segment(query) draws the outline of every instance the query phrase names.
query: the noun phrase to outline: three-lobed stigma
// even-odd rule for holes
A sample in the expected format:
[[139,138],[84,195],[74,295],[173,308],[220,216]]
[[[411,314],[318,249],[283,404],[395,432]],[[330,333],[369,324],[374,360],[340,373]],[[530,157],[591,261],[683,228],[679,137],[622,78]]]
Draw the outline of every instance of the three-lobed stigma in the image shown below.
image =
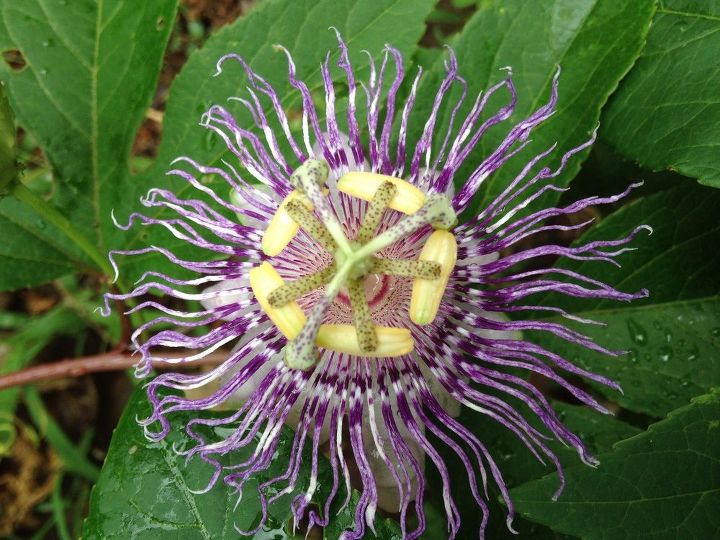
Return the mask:
[[[457,258],[457,243],[453,234],[448,231],[457,222],[448,198],[438,194],[428,195],[406,181],[395,177],[365,172],[349,172],[339,179],[336,186],[340,192],[370,202],[356,239],[348,240],[327,201],[328,190],[323,188],[329,173],[328,165],[322,160],[309,159],[291,175],[291,183],[296,189],[282,201],[262,238],[262,251],[271,258],[279,255],[302,228],[333,256],[334,263],[312,274],[287,283],[267,260],[250,271],[250,285],[263,310],[288,340],[284,357],[288,367],[303,369],[311,368],[318,360],[317,347],[365,357],[398,357],[412,352],[414,344],[410,329],[378,326],[372,320],[363,282],[368,273],[413,278],[409,315],[414,324],[424,325],[433,323]],[[406,237],[427,224],[436,229],[428,238],[417,260],[380,258],[376,256],[380,250]],[[354,324],[323,324],[325,313],[341,289],[348,291]],[[295,300],[315,289],[322,289],[323,294],[308,317]],[[402,213],[407,216],[376,236],[376,232],[388,208]]]

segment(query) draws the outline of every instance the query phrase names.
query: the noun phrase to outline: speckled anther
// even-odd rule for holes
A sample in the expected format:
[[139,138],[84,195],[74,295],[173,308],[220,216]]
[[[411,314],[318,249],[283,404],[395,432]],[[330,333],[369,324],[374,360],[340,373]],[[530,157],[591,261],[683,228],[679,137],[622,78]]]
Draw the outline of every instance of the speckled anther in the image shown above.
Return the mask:
[[329,166],[325,161],[310,158],[297,168],[290,177],[290,181],[293,186],[304,193],[313,204],[322,222],[340,249],[347,253],[351,252],[351,247],[343,229],[322,192],[322,187],[325,183],[329,174]]
[[[314,307],[304,326],[295,338],[289,341],[284,350],[284,361],[287,366],[294,369],[309,369],[315,365],[319,356],[316,346],[316,341],[321,324],[328,307],[337,294],[336,290],[332,296],[321,296],[317,303]],[[330,288],[341,281],[336,274],[332,281],[327,287]]]
[[291,218],[295,222],[307,233],[314,239],[326,250],[332,253],[337,247],[335,242],[324,226],[311,211],[306,208],[301,202],[293,200],[289,202],[286,207],[286,211]]
[[290,178],[291,185],[304,193],[308,193],[311,188],[321,189],[325,184],[329,175],[329,165],[323,160],[312,159],[307,160],[294,171]]
[[365,244],[372,238],[388,207],[390,202],[397,192],[397,188],[392,182],[384,181],[375,192],[365,213],[361,227],[357,235],[356,240],[359,244]]
[[438,194],[434,194],[427,197],[422,207],[412,215],[406,217],[365,244],[355,252],[355,256],[362,257],[372,255],[382,249],[408,236],[424,226],[429,225],[436,229],[448,230],[453,228],[457,222],[457,218],[450,202],[446,196]]
[[350,280],[347,284],[348,294],[351,304],[353,315],[353,320],[357,333],[357,338],[360,348],[363,353],[375,351],[377,348],[378,342],[373,322],[370,313],[363,282],[360,280]]
[[439,278],[441,271],[441,265],[432,261],[418,261],[403,259],[374,259],[371,269],[371,273],[394,276],[420,278],[429,280]]
[[280,286],[268,295],[268,301],[272,307],[279,308],[298,299],[310,291],[320,288],[331,278],[335,271],[335,267],[331,266],[322,270],[306,276],[301,277],[295,280]]

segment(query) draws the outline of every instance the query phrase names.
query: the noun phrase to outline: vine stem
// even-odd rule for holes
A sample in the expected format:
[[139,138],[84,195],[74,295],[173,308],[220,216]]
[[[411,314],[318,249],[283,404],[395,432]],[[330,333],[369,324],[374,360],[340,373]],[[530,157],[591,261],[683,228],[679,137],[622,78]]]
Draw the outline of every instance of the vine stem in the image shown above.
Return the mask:
[[109,262],[98,250],[72,223],[50,204],[31,190],[21,182],[18,182],[13,189],[13,195],[19,200],[37,212],[40,216],[45,218],[58,228],[84,252],[106,276],[112,276],[113,272]]
[[[5,375],[0,377],[0,390],[43,381],[72,377],[79,377],[90,373],[125,370],[134,366],[139,358],[126,353],[115,351],[73,359],[67,359],[52,363],[38,365]],[[160,360],[153,360],[153,367],[159,370],[183,370],[190,369],[205,365],[216,365],[228,359],[228,352],[216,351],[199,360],[185,363],[177,363]],[[183,358],[183,353],[175,354],[164,353],[171,357]]]

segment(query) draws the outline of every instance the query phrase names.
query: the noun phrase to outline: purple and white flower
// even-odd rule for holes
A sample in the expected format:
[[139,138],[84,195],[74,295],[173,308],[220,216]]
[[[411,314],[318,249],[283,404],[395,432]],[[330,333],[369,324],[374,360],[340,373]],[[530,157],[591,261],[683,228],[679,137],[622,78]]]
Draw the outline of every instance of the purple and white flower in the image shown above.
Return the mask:
[[[450,538],[457,534],[461,518],[450,493],[450,478],[436,441],[458,455],[466,470],[469,493],[483,513],[483,530],[488,520],[487,484],[494,481],[506,502],[509,528],[515,513],[491,448],[456,419],[459,405],[484,415],[513,432],[538,459],[553,463],[563,484],[561,464],[545,442],[550,436],[574,448],[584,463],[596,464],[581,440],[564,426],[544,395],[516,371],[543,376],[599,412],[609,412],[587,392],[566,378],[581,378],[619,389],[613,381],[587,371],[521,336],[520,331],[541,331],[606,355],[616,355],[577,331],[556,323],[516,317],[539,311],[586,323],[556,307],[534,305],[530,297],[542,292],[627,301],[647,296],[647,290],[629,294],[570,270],[541,266],[547,255],[612,263],[643,226],[625,238],[571,246],[520,247],[521,241],[545,231],[577,229],[587,224],[559,225],[551,220],[594,206],[615,202],[631,190],[610,198],[590,197],[565,206],[529,211],[528,206],[549,191],[563,191],[551,183],[573,156],[591,145],[596,137],[564,154],[557,170],[542,165],[555,146],[532,158],[492,202],[458,225],[482,185],[526,146],[530,132],[554,114],[557,100],[557,75],[547,103],[508,130],[504,140],[465,177],[457,174],[485,133],[511,116],[517,100],[511,75],[474,99],[466,116],[458,113],[469,94],[452,51],[428,117],[413,115],[422,69],[418,69],[403,103],[399,97],[406,71],[400,52],[388,46],[379,67],[370,60],[370,78],[358,87],[345,43],[339,36],[339,69],[348,93],[345,113],[338,113],[329,53],[322,66],[325,108],[315,106],[313,93],[299,77],[288,50],[289,81],[302,101],[301,129],[296,132],[273,87],[236,54],[219,59],[217,76],[233,63],[250,81],[245,98],[233,98],[249,111],[255,126],[240,125],[226,107],[214,104],[204,115],[201,124],[221,138],[235,158],[212,167],[181,156],[168,174],[183,178],[198,196],[188,199],[161,188],[151,189],[141,204],[175,214],[167,219],[132,213],[128,225],[160,225],[179,239],[208,252],[199,260],[186,260],[159,245],[110,255],[140,255],[157,252],[196,277],[184,280],[149,270],[130,294],[106,294],[106,311],[113,300],[140,300],[133,310],[149,309],[162,314],[134,331],[133,340],[142,357],[136,371],[146,377],[157,359],[192,363],[219,349],[230,350],[223,364],[200,374],[162,373],[146,384],[153,414],[142,422],[149,438],[159,441],[169,433],[173,412],[233,406],[232,412],[221,418],[196,417],[184,427],[195,443],[187,453],[215,466],[207,491],[220,480],[238,490],[273,461],[283,424],[291,424],[296,431],[285,472],[259,485],[265,522],[268,505],[284,494],[300,491],[291,502],[296,522],[325,525],[338,505],[348,505],[351,489],[350,458],[359,472],[355,526],[344,537],[360,539],[373,524],[378,506],[398,513],[404,538],[418,538],[424,530],[425,462],[438,469]],[[325,452],[333,474],[329,493],[316,508],[318,456]],[[172,299],[200,301],[202,309],[182,311],[149,295],[152,291]],[[201,426],[234,426],[226,437],[207,441],[197,429]],[[312,458],[310,483],[298,486],[300,460],[309,447]],[[545,427],[539,432],[512,404],[523,403]],[[220,457],[247,446],[250,455],[226,467]],[[508,95],[508,104],[491,114],[486,110],[491,96]],[[425,126],[414,147],[407,138],[410,121]],[[200,178],[212,176],[232,189],[229,198],[212,186]],[[200,398],[181,393],[208,386],[214,388]],[[448,126],[437,125],[442,108],[450,110]],[[449,98],[453,84],[463,89],[457,101]],[[358,115],[358,100],[364,98],[365,115]],[[179,359],[166,351],[189,351]]]

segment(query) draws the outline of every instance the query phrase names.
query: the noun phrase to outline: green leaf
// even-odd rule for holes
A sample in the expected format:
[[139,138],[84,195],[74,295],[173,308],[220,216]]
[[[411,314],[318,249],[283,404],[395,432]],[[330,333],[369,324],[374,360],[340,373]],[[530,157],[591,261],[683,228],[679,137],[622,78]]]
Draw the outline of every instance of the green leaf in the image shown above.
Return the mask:
[[[0,233],[3,237],[3,241],[0,245],[0,255],[3,259],[3,263],[0,267],[0,290],[10,290],[44,281],[68,271],[73,267],[66,254],[53,247],[53,242],[40,234],[34,234],[22,224],[26,210],[22,204],[7,196],[16,185],[18,175],[16,160],[16,131],[13,113],[9,105],[4,87],[0,85]],[[41,229],[45,227],[45,223],[40,220],[35,222]],[[13,213],[7,209],[19,208],[19,220],[17,212]]]
[[654,227],[652,236],[640,234],[631,245],[638,250],[619,255],[622,268],[595,262],[568,262],[562,266],[607,283],[621,290],[634,292],[644,287],[650,290],[649,298],[629,304],[599,300],[580,300],[553,294],[541,300],[542,305],[557,305],[582,316],[606,323],[605,327],[583,325],[577,328],[610,349],[629,350],[628,355],[612,358],[591,352],[541,333],[528,333],[529,337],[584,367],[608,376],[621,384],[626,391],[622,395],[604,387],[596,386],[624,407],[657,417],[688,403],[689,399],[720,384],[720,363],[717,352],[720,341],[720,285],[717,280],[720,270],[720,253],[707,247],[720,245],[720,226],[713,212],[720,204],[720,193],[698,186],[692,189],[678,188],[646,197],[614,213],[586,234],[579,242],[623,237],[643,222]]
[[55,485],[50,499],[53,517],[56,525],[56,529],[61,540],[72,540],[72,536],[71,536],[67,526],[67,519],[65,513],[64,502],[62,494],[62,483],[64,479],[64,474],[60,472],[55,481]]
[[[250,528],[260,512],[259,501],[253,498],[254,485],[247,488],[241,505],[235,510],[236,496],[220,481],[218,486],[207,494],[197,495],[189,491],[203,489],[212,474],[212,468],[196,458],[185,465],[184,458],[175,453],[173,445],[182,448],[189,442],[181,429],[176,429],[160,443],[148,442],[136,419],[147,417],[150,411],[146,393],[139,387],[132,397],[114,433],[100,478],[92,492],[89,514],[84,526],[83,536],[86,540],[120,538],[151,539],[163,535],[189,539],[202,538],[218,540],[238,537],[232,525]],[[185,424],[193,415],[187,413],[175,416],[173,423],[176,428]],[[272,523],[278,530],[282,528],[284,518],[289,516],[289,509]],[[232,459],[240,459],[242,455],[235,454]]]
[[[239,538],[234,526],[246,529],[256,526],[261,516],[260,502],[256,494],[257,485],[282,473],[287,467],[294,434],[289,428],[282,429],[277,455],[267,471],[258,474],[245,487],[241,504],[236,506],[238,495],[221,481],[206,494],[194,494],[190,491],[205,487],[214,469],[199,459],[193,459],[186,464],[185,458],[176,454],[173,448],[184,449],[191,444],[182,428],[190,418],[204,413],[191,412],[175,414],[172,419],[173,431],[160,443],[152,443],[145,438],[137,419],[148,417],[150,410],[145,390],[139,387],[131,398],[113,436],[105,463],[91,497],[89,515],[84,525],[83,536],[84,540],[117,538],[154,539],[161,537],[194,540],[199,538],[217,540]],[[255,538],[288,538],[285,528],[291,516],[290,501],[296,493],[283,497],[270,506],[270,517],[267,528]],[[319,459],[318,492],[325,493],[333,483],[328,461]],[[387,540],[400,537],[397,525],[378,518],[378,539]],[[312,464],[307,446],[299,474],[298,489],[304,489],[309,481]],[[354,515],[355,504],[351,504],[338,518],[340,523],[331,525],[337,531],[344,527],[346,515]],[[235,451],[228,459],[235,463],[249,456],[252,446]],[[207,437],[227,436],[228,426],[206,433]],[[341,492],[337,498],[345,500]]]
[[79,265],[89,265],[84,256],[66,240],[61,231],[51,225],[43,218],[29,211],[25,205],[13,197],[9,196],[0,201],[0,234],[4,240],[0,244],[0,256],[2,260],[0,267],[0,291],[12,290],[24,287],[29,287],[46,282],[54,278],[70,272]]
[[611,359],[581,354],[577,347],[563,344],[552,348],[576,363],[613,379],[624,388],[624,395],[606,391],[613,399],[626,408],[658,417],[677,407],[685,404],[693,397],[720,383],[720,362],[716,356],[720,345],[720,297],[711,298],[650,305],[635,308],[613,309],[580,313],[608,325],[604,328],[589,328],[584,332],[606,347],[617,350],[629,349],[628,355]]
[[[488,2],[471,18],[453,44],[458,57],[460,73],[467,81],[471,98],[506,76],[501,67],[511,66],[519,100],[514,113],[501,129],[489,130],[454,179],[461,185],[473,169],[496,148],[510,127],[547,102],[550,94],[551,81],[559,65],[562,69],[556,115],[531,134],[532,142],[522,153],[522,158],[512,160],[487,180],[477,203],[484,204],[500,192],[514,177],[530,156],[541,153],[557,141],[559,150],[546,162],[552,167],[558,167],[562,153],[587,141],[598,123],[601,108],[640,53],[655,6],[654,0],[619,2],[612,0],[553,0],[541,2],[512,1]],[[418,111],[429,113],[437,86],[444,72],[441,61],[435,64],[418,100]],[[555,184],[566,186],[578,171],[586,152],[572,160]],[[489,101],[487,110],[494,111],[508,102],[509,95]],[[447,127],[450,111],[448,107],[439,118],[437,126]],[[411,127],[417,137],[425,122],[420,122]],[[543,198],[543,205],[557,199]]]
[[[369,2],[353,2],[349,0],[270,0],[260,4],[246,16],[223,28],[210,37],[203,47],[192,54],[171,87],[163,124],[163,137],[155,163],[142,177],[141,184],[174,189],[179,196],[197,196],[197,191],[184,182],[163,175],[172,160],[181,155],[186,155],[208,166],[225,156],[234,165],[238,160],[229,153],[220,137],[197,125],[201,116],[213,104],[222,104],[235,115],[240,125],[253,126],[252,118],[241,104],[226,100],[231,96],[246,96],[247,77],[240,66],[233,62],[226,63],[222,76],[214,77],[217,60],[227,53],[236,53],[244,57],[253,69],[273,85],[290,117],[300,110],[298,95],[288,82],[288,69],[285,55],[273,49],[274,44],[284,44],[293,55],[299,77],[305,81],[312,92],[323,91],[319,66],[328,51],[332,53],[332,66],[338,55],[336,36],[328,27],[337,27],[348,46],[358,82],[367,76],[368,57],[361,52],[366,49],[377,59],[388,41],[409,58],[425,30],[424,20],[434,7],[434,0],[384,0]],[[180,250],[190,248],[164,231],[142,230],[138,227],[126,235],[125,244],[130,250],[153,244]],[[170,265],[162,256],[149,255],[123,258],[117,262],[132,274],[150,264],[158,271]],[[344,73],[334,68],[333,77],[339,81],[344,80]],[[223,183],[219,186],[220,196],[225,196],[229,188]],[[144,212],[155,217],[159,212],[149,208]],[[268,120],[273,124],[273,114],[268,113]],[[125,212],[118,214],[120,221],[124,219]],[[359,95],[358,106],[364,101]]]
[[577,535],[589,540],[628,538],[638,539],[717,538],[720,533],[720,483],[720,393],[715,391],[698,398],[690,405],[671,413],[668,418],[650,427],[647,432],[617,444],[613,450],[600,456],[601,465],[596,469],[585,467],[574,467],[566,470],[567,487],[557,502],[549,499],[558,482],[555,474],[519,487],[510,492],[518,509],[525,517],[547,525],[558,531]]
[[0,330],[13,330],[23,326],[27,324],[31,318],[31,316],[22,313],[10,312],[0,312]]
[[602,136],[624,154],[653,170],[670,169],[714,187],[720,187],[720,73],[717,62],[717,52],[720,48],[720,4],[699,0],[661,0],[646,45],[639,60],[612,100],[603,119]]
[[462,9],[467,8],[473,5],[480,0],[451,0],[451,4],[456,8],[458,9]]
[[[246,16],[223,28],[212,36],[201,49],[191,56],[173,83],[164,120],[164,135],[155,165],[147,175],[153,176],[167,169],[169,162],[179,155],[186,154],[203,163],[215,163],[227,150],[219,137],[208,137],[208,131],[197,126],[201,115],[211,104],[218,103],[228,107],[241,118],[250,118],[244,108],[226,101],[228,97],[238,95],[247,80],[240,65],[227,64],[222,76],[215,77],[217,59],[228,53],[236,53],[246,58],[252,68],[272,84],[285,105],[299,105],[297,92],[289,85],[287,61],[284,54],[272,48],[276,43],[286,46],[293,55],[299,77],[305,80],[311,90],[323,88],[319,66],[329,51],[337,58],[337,39],[329,27],[334,26],[340,31],[349,48],[358,79],[367,71],[368,59],[361,51],[365,49],[378,59],[385,44],[390,43],[409,57],[425,29],[424,19],[433,9],[433,0],[385,0],[373,2],[352,2],[348,0],[307,0],[291,1],[271,0],[260,5]],[[338,80],[344,80],[344,74],[338,70],[333,73]]]
[[[34,134],[54,168],[57,182],[51,204],[74,226],[73,233],[83,235],[102,253],[115,244],[118,232],[110,219],[111,208],[123,213],[133,205],[144,186],[130,180],[127,162],[133,138],[154,93],[163,51],[174,17],[176,0],[162,0],[138,4],[85,0],[57,2],[34,0],[20,3],[7,0],[0,2],[0,45],[18,49],[27,65],[18,71],[3,64],[2,76],[19,123]],[[68,240],[55,228],[45,228],[44,216],[5,202],[0,208],[0,235],[15,239],[3,272],[23,276],[21,284],[35,284],[66,272],[72,264],[88,262],[88,255],[79,255]],[[49,246],[59,246],[50,250],[47,259],[37,255]],[[71,255],[70,260],[61,265],[62,255]],[[48,263],[44,269],[33,268]]]
[[[612,416],[601,414],[587,407],[577,406],[554,402],[553,407],[557,412],[559,417],[567,427],[582,439],[592,454],[597,454],[609,450],[616,443],[639,433],[638,429]],[[537,460],[514,434],[493,421],[484,420],[484,427],[477,432],[486,434],[484,439],[497,457],[500,467],[509,486],[515,486],[533,479],[539,478],[552,470],[552,464],[544,465]],[[547,445],[560,459],[565,466],[580,464],[576,451],[556,441],[551,441]],[[530,413],[525,415],[540,432],[546,431],[535,416]]]
[[[720,225],[715,215],[720,203],[720,194],[705,187],[691,185],[668,190],[634,201],[606,218],[586,233],[577,243],[602,239],[620,239],[644,223],[654,228],[651,236],[641,232],[630,246],[636,250],[621,254],[617,259],[621,267],[595,262],[568,261],[563,267],[571,268],[591,277],[603,280],[622,290],[635,291],[647,287],[650,291],[649,298],[626,305],[627,307],[717,296],[720,292],[720,284],[716,278],[720,269],[720,253],[706,248],[716,245],[720,237]],[[581,306],[587,310],[598,310],[618,307],[618,303],[610,300],[579,300],[563,295],[553,295],[549,300],[550,304],[572,309]]]
[[[333,518],[323,532],[323,538],[326,540],[333,540],[338,539],[344,530],[353,530],[355,522],[355,510],[360,498],[358,491],[353,491],[350,504]],[[386,540],[401,540],[402,536],[401,530],[399,524],[392,520],[385,518],[377,517],[375,524],[376,535],[372,535],[372,531],[368,531],[365,537],[368,539],[376,538]]]
[[4,88],[0,85],[0,198],[4,197],[10,190],[17,178],[16,149],[16,138],[14,116],[7,99]]
[[[506,483],[511,488],[543,476],[554,470],[551,463],[544,465],[538,461],[521,441],[509,430],[490,418],[464,408],[459,421],[474,433],[487,447],[496,461]],[[553,402],[554,408],[565,425],[584,440],[590,452],[596,454],[609,450],[616,442],[637,434],[639,430],[611,416],[603,415],[588,408]],[[468,496],[468,485],[462,478],[466,477],[465,468],[452,451],[439,446],[451,473],[453,494],[461,512],[462,526],[460,537],[474,537],[479,529],[481,517],[474,500]],[[507,529],[505,521],[507,509],[496,500],[500,493],[491,485],[490,516],[486,538],[496,539],[516,537]],[[537,538],[565,538],[537,524],[525,521],[520,516],[512,526],[520,532],[520,537]],[[581,463],[574,450],[556,441],[549,441],[548,446],[558,457],[565,467]],[[546,431],[535,415],[528,411],[523,416],[540,432]],[[436,506],[443,507],[439,492],[433,491],[430,496]],[[441,480],[433,469],[429,481],[431,485],[440,485]]]

